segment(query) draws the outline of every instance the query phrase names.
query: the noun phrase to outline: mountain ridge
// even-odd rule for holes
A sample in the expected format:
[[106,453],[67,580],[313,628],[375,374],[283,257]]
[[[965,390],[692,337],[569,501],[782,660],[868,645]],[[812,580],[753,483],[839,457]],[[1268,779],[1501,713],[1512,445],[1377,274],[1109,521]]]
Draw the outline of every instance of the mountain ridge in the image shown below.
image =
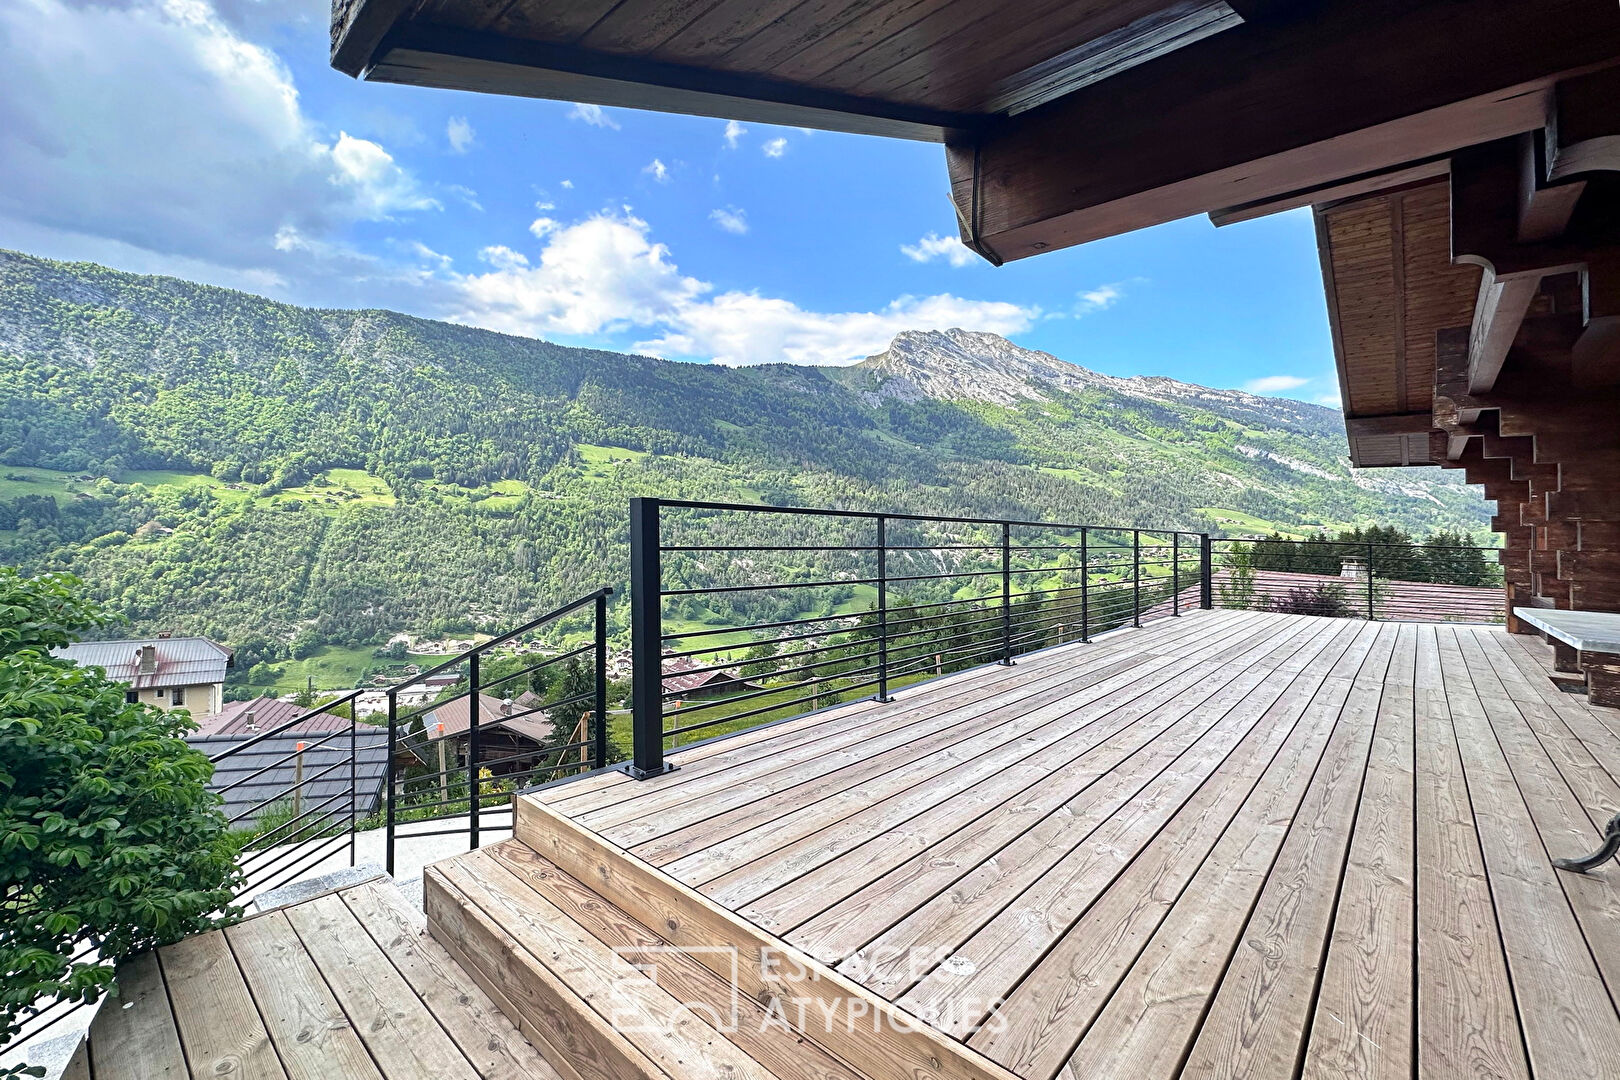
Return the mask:
[[[386,632],[458,625],[507,625],[625,574],[625,501],[632,495],[1214,531],[1309,525],[1396,524],[1414,531],[1484,528],[1488,512],[1479,494],[1440,472],[1351,470],[1341,422],[1331,409],[1148,377],[1118,379],[973,331],[913,331],[851,368],[700,365],[562,345],[384,311],[303,308],[211,286],[0,252],[0,562],[79,573],[138,630],[179,628],[236,641],[255,636],[356,646]],[[689,605],[684,617],[700,623],[714,614]]]

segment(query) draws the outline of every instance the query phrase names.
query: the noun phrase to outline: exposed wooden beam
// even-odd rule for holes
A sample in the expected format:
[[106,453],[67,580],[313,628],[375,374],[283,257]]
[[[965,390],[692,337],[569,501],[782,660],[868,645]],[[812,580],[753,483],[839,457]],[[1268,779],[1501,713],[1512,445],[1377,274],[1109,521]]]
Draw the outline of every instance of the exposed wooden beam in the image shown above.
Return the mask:
[[1319,7],[1312,18],[1243,26],[1207,39],[1050,103],[949,148],[953,196],[981,247],[1006,261],[1223,207],[1240,206],[1538,128],[1544,123],[1552,86],[1558,79],[1609,65],[1620,55],[1620,9],[1610,0],[1473,0],[1465,4],[1437,0],[1343,0]]
[[1499,282],[1487,268],[1482,278],[1470,333],[1468,363],[1468,387],[1471,393],[1485,393],[1493,388],[1527,311],[1539,288],[1541,277],[1521,277]]
[[370,64],[374,51],[384,36],[412,5],[413,0],[333,0],[330,27],[331,49],[331,66],[353,77],[359,77]]
[[1449,170],[1449,158],[1441,157],[1390,169],[1377,171],[1330,184],[1288,193],[1239,206],[1210,211],[1208,217],[1214,226],[1221,227],[1311,205],[1322,205],[1424,182],[1446,175]]
[[1345,418],[1347,434],[1351,437],[1427,434],[1433,427],[1433,418],[1430,412],[1409,412],[1374,416],[1350,417]]
[[366,80],[571,101],[875,135],[925,141],[973,137],[990,119],[987,115],[956,113],[815,89],[800,84],[547,43],[528,41],[491,33],[411,22],[397,26],[382,38],[363,73]]

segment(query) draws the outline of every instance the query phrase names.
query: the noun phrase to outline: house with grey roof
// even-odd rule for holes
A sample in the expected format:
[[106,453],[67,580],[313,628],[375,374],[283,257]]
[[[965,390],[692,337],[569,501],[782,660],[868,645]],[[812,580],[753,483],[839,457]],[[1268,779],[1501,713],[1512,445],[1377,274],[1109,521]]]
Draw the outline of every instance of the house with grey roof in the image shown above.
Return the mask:
[[51,654],[83,666],[101,667],[110,679],[127,684],[127,699],[166,709],[186,708],[195,715],[216,714],[223,708],[223,685],[234,655],[230,649],[205,637],[159,636],[147,639],[77,642],[55,650]]

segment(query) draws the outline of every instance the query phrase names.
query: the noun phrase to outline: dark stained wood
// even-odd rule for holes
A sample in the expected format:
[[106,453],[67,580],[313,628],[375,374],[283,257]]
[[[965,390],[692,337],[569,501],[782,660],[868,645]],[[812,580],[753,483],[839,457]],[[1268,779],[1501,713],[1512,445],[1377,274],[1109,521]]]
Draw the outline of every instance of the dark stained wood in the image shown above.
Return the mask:
[[973,191],[978,190],[979,241],[1006,261],[1216,208],[1252,202],[1537,128],[1545,119],[1547,94],[1560,76],[1609,61],[1620,51],[1620,11],[1600,0],[1567,0],[1529,7],[1506,0],[1483,0],[1473,4],[1382,3],[1323,7],[1313,19],[1272,26],[1247,26],[1208,39],[1013,120],[976,143],[974,155],[951,155],[953,194],[961,217],[972,218]]

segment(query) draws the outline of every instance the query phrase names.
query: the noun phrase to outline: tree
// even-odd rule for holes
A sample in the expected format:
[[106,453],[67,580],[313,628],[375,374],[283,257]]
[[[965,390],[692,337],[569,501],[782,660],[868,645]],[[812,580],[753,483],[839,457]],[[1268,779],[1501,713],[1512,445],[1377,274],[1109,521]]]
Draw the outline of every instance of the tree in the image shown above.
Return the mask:
[[[81,597],[77,580],[62,574],[25,579],[11,568],[0,568],[0,910],[0,1044],[10,1038],[33,1001],[48,994],[70,1001],[94,1001],[110,984],[120,960],[215,925],[229,908],[241,877],[218,797],[206,790],[212,764],[181,738],[191,726],[188,715],[125,702],[125,687],[95,668],[81,668],[48,654],[103,621],[100,611]],[[75,963],[74,955],[88,946],[95,954]]]

